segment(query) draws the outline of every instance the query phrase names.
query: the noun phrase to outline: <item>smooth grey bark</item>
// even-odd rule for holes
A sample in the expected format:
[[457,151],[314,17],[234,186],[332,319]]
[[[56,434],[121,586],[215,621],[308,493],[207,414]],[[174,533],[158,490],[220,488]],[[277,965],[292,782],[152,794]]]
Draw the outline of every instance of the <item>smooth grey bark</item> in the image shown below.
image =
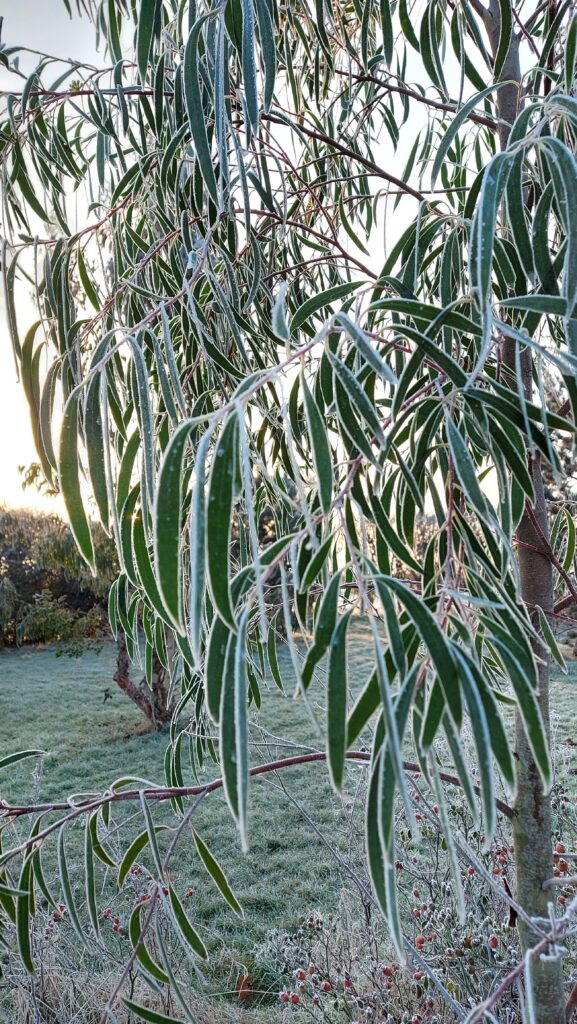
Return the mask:
[[[513,833],[517,901],[532,918],[548,918],[548,905],[552,897],[542,886],[552,873],[551,800],[544,788],[529,746],[521,718],[516,715],[517,792],[514,806]],[[542,473],[538,461],[528,454],[529,468],[533,481],[535,500],[531,509],[527,508],[517,529],[517,552],[522,600],[532,609],[539,605],[545,612],[553,610],[553,568],[548,551],[549,529]],[[561,958],[544,957],[533,960],[532,969],[535,1024],[565,1024],[566,1016]],[[501,149],[506,149],[510,130],[522,104],[519,37],[513,35],[499,80],[513,82],[498,91],[497,102],[500,119],[499,138]],[[513,385],[519,371],[524,392],[529,400],[532,396],[532,356],[529,349],[522,353],[519,370],[516,360],[516,341],[506,338],[503,347],[503,357]],[[538,662],[539,702],[546,728],[549,733],[550,655],[545,646],[535,643],[534,652]],[[493,56],[497,53],[500,31],[500,10],[498,0],[490,0],[489,6],[482,15]],[[522,953],[536,944],[536,934],[520,919],[518,925]]]

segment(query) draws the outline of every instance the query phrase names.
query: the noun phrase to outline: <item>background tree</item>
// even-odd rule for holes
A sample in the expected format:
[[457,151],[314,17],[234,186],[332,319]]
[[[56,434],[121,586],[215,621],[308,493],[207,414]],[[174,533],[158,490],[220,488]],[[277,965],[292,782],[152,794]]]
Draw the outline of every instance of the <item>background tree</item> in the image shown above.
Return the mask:
[[[5,236],[4,272],[12,342],[33,413],[39,457],[47,481],[63,491],[77,544],[89,566],[95,561],[85,497],[86,476],[103,526],[114,537],[122,569],[110,592],[111,627],[123,630],[131,657],[143,628],[147,658],[173,644],[170,671],[181,695],[173,724],[166,780],[182,797],[178,713],[193,702],[198,735],[192,761],[217,742],[225,792],[246,849],[249,764],[247,705],[258,705],[266,666],[277,676],[276,637],[283,622],[298,690],[306,702],[318,663],[328,654],[327,764],[336,790],[343,786],[347,753],[369,721],[375,722],[367,806],[367,856],[375,892],[400,953],[403,945],[395,895],[394,800],[401,799],[411,828],[417,827],[402,757],[410,746],[437,805],[454,866],[458,842],[447,823],[439,767],[450,763],[490,841],[501,782],[515,801],[516,900],[534,1021],[557,1024],[565,1018],[560,941],[570,928],[570,914],[552,920],[548,677],[557,602],[573,594],[574,524],[563,509],[553,526],[564,558],[552,551],[540,463],[562,474],[555,433],[574,434],[577,302],[576,25],[568,3],[467,2],[278,4],[267,0],[227,0],[223,4],[114,0],[84,7],[107,54],[103,67],[54,67],[47,56],[26,79],[16,65],[17,49],[4,48],[0,59],[22,79],[20,91],[7,99],[1,138]],[[352,711],[347,710],[346,631],[353,612],[369,616],[374,638],[374,669]],[[39,320],[21,337],[14,286],[20,274],[35,282]],[[433,509],[437,525],[423,557],[418,557],[415,520]],[[467,721],[473,734],[480,803],[473,790],[462,736]],[[546,402],[545,374],[552,375],[562,395],[563,416]],[[273,541],[264,545],[259,525],[265,508],[274,516]],[[512,700],[518,721],[513,739],[500,712]],[[293,609],[307,645],[304,660],[293,639]],[[87,212],[75,224],[69,200],[79,194]],[[18,891],[26,891],[32,867],[25,857]],[[54,430],[60,393],[65,404],[58,442]],[[155,843],[148,805],[140,796],[151,843]]]

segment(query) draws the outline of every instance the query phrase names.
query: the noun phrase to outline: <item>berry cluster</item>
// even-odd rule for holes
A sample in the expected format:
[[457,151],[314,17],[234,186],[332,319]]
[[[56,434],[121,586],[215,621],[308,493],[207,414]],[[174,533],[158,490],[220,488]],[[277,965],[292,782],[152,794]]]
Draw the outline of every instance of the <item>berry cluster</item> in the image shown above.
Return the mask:
[[[313,1005],[321,1006],[321,997],[319,993],[330,993],[333,989],[333,984],[327,978],[323,978],[316,967],[312,964],[306,969],[300,968],[293,971],[294,986],[295,990],[291,993],[285,989],[279,993],[279,1000],[286,1004],[298,1005],[305,993],[311,996]],[[346,980],[343,988],[347,987]],[[350,987],[350,981],[347,986]]]
[[66,909],[64,903],[59,903],[47,922],[45,930],[45,934],[47,937],[54,933],[54,926],[60,924],[63,919]]

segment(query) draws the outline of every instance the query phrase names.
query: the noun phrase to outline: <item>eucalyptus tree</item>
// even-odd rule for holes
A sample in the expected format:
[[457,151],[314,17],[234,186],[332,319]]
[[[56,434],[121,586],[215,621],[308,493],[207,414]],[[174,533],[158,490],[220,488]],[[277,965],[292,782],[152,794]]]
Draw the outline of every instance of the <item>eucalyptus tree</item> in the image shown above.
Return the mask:
[[[126,635],[129,654],[167,664],[177,696],[163,789],[116,790],[71,810],[53,805],[3,857],[6,869],[21,857],[20,881],[0,893],[4,914],[15,914],[23,959],[31,970],[28,921],[41,841],[57,831],[64,892],[84,942],[98,927],[93,864],[110,859],[102,838],[112,808],[133,797],[141,807],[161,886],[165,869],[150,813],[154,800],[169,797],[185,823],[193,811],[181,766],[191,708],[198,730],[189,747],[193,765],[214,753],[243,849],[249,844],[249,715],[259,706],[266,677],[282,685],[277,647],[286,641],[298,690],[307,703],[326,655],[327,717],[320,725],[332,785],[340,792],[360,733],[373,728],[367,789],[366,850],[375,895],[401,954],[403,941],[395,890],[395,804],[416,827],[404,758],[411,750],[439,809],[458,888],[460,840],[449,821],[439,769],[450,764],[489,843],[495,827],[499,788],[512,799],[518,911],[530,1019],[555,1024],[565,1020],[561,941],[571,932],[571,916],[554,909],[550,807],[549,662],[560,655],[553,632],[559,605],[574,595],[575,524],[565,507],[548,510],[542,484],[543,465],[562,473],[554,438],[574,435],[577,351],[576,21],[568,0],[512,5],[510,0],[322,2],[259,0],[81,0],[82,15],[93,18],[102,60],[94,67],[42,57],[30,75],[21,71],[17,46],[0,52],[16,86],[5,98],[0,140],[3,196],[4,274],[11,341],[30,405],[41,466],[49,484],[62,490],[78,547],[89,565],[94,565],[90,504],[116,543],[121,571],[110,592],[110,621]],[[373,670],[350,709],[346,665],[348,626],[356,613],[368,618],[373,636]],[[85,814],[88,925],[74,907],[64,848],[64,827]],[[201,956],[202,944],[171,887],[166,900],[180,935]],[[34,288],[39,319],[24,331],[18,311],[18,280]],[[136,957],[154,975],[141,935],[155,924],[153,906],[130,927]],[[432,512],[436,526],[423,554],[419,548],[419,520]],[[563,400],[557,410],[546,403],[546,374]],[[197,835],[197,851],[219,879],[211,854]],[[501,709],[515,705],[514,737]],[[155,978],[171,978],[168,958]]]

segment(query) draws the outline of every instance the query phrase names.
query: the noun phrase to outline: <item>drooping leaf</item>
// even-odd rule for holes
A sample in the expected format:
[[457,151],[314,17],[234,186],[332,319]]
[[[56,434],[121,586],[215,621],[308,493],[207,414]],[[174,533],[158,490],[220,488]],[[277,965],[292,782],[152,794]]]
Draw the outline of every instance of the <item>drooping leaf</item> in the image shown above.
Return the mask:
[[193,829],[193,837],[197,851],[206,869],[225,900],[234,912],[241,917],[244,916],[242,908],[235,896],[232,890],[224,872],[207,845],[195,829]]

